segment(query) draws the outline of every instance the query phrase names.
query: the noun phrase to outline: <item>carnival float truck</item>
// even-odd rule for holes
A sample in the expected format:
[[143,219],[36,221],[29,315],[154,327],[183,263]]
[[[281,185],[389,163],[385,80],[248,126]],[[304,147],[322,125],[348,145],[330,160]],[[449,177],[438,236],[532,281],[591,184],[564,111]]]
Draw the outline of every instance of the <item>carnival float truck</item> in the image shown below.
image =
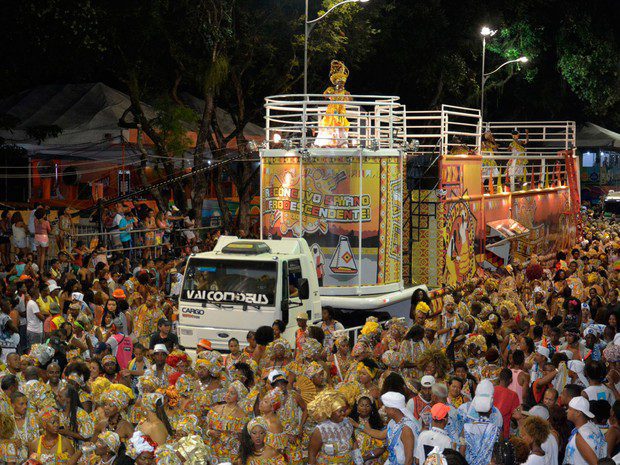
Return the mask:
[[[520,260],[574,243],[579,233],[579,180],[574,149],[575,124],[571,122],[520,122],[482,123],[479,110],[445,105],[434,111],[408,111],[396,97],[350,95],[343,86],[349,73],[341,62],[333,62],[330,74],[331,86],[322,94],[266,97],[266,139],[260,151],[260,240],[221,237],[213,251],[189,257],[179,304],[179,333],[181,345],[193,348],[202,337],[211,341],[214,348],[225,349],[230,336],[244,344],[247,332],[280,319],[287,323],[287,335],[294,334],[297,313],[305,310],[311,320],[320,320],[321,305],[352,312],[385,311],[400,317],[409,314],[409,301],[416,288],[431,289],[438,296],[481,275],[484,270],[492,272],[514,260]],[[435,299],[434,304],[438,309],[442,299]]]

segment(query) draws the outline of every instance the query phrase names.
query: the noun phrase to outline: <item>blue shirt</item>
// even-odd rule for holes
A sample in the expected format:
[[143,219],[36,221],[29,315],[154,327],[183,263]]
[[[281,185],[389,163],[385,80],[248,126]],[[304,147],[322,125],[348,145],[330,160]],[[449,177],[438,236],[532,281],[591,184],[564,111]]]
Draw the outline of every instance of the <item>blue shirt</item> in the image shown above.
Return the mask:
[[[120,234],[120,238],[121,242],[129,242],[131,239],[131,234],[127,231],[129,230],[121,230]],[[124,217],[120,220],[119,224],[119,228],[124,228],[128,226],[129,224],[133,223],[133,218],[130,222]]]

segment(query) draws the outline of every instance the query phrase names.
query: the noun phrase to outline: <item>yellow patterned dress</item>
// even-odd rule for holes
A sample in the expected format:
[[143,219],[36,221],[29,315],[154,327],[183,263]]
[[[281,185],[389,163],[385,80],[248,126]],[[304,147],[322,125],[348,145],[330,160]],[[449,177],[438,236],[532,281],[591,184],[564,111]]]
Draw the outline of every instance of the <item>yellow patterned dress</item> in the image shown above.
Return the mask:
[[[87,440],[93,437],[95,425],[93,420],[91,416],[83,409],[78,407],[76,416],[77,422],[77,433],[79,434]],[[65,429],[70,430],[70,419],[68,415],[62,410],[59,414],[59,419],[60,425],[64,427]],[[74,441],[74,446],[77,448],[77,444],[75,444],[78,441]]]
[[278,417],[283,427],[284,432],[282,437],[289,441],[286,448],[289,461],[292,464],[298,464],[303,463],[303,451],[301,447],[302,425],[302,420],[303,412],[295,400],[292,394],[288,393],[280,408],[277,412]]
[[348,419],[344,419],[341,423],[335,423],[330,420],[323,421],[316,426],[321,435],[322,443],[321,448],[317,455],[317,465],[324,465],[336,464],[349,465],[354,465],[352,453],[354,448],[353,445],[353,426]]
[[192,405],[188,413],[194,414],[199,418],[200,426],[204,428],[206,424],[206,418],[212,406],[223,402],[229,386],[223,381],[219,388],[209,389],[207,385],[198,381],[195,386],[192,396],[193,402],[189,405]]
[[16,442],[13,438],[11,439],[0,440],[0,464],[13,463],[19,463],[21,464],[24,460],[20,458],[20,450],[17,446]]
[[257,457],[251,456],[253,457],[248,458],[247,464],[250,465],[288,465],[287,460],[280,454],[275,455],[277,456],[267,458]]
[[[28,411],[27,412],[22,427],[18,427],[16,423],[14,434],[12,439],[19,442],[20,446],[17,449],[17,463],[25,462],[28,458],[28,445],[40,436],[39,424],[35,415]],[[0,457],[4,457],[4,452],[0,449]],[[4,459],[9,463],[12,459]]]
[[[368,435],[360,431],[355,430],[355,437],[358,447],[364,457],[369,453],[379,448],[385,447],[383,441],[375,439]],[[385,462],[385,453],[380,456],[374,459],[365,462],[366,465],[378,465]],[[362,421],[360,418],[360,424]]]
[[220,433],[218,437],[212,438],[208,445],[210,448],[211,463],[215,463],[230,462],[235,463],[239,457],[240,439],[239,441],[240,434],[248,420],[247,416],[239,417],[229,416],[212,409],[207,415],[206,420],[207,429],[216,431]]

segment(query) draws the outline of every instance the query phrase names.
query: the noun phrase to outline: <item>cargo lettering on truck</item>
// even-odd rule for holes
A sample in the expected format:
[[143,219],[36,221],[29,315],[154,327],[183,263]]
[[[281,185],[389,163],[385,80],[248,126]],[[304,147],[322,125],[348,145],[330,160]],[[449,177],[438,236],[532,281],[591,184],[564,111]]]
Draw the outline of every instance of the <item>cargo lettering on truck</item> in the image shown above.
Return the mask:
[[186,290],[184,298],[191,300],[203,300],[215,302],[221,302],[244,303],[256,305],[267,305],[269,302],[267,295],[263,294],[223,291],[195,290]]

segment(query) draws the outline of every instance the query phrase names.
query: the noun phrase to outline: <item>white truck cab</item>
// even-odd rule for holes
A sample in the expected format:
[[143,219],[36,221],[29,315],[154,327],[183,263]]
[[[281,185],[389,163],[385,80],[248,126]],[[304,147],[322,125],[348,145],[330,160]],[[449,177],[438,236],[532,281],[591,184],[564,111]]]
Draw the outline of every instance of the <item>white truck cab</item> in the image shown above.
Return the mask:
[[188,348],[195,348],[200,339],[209,339],[214,350],[228,350],[228,340],[234,337],[244,346],[247,332],[262,326],[271,326],[276,319],[281,319],[287,326],[285,337],[290,340],[296,328],[296,315],[305,310],[311,320],[321,319],[321,302],[318,279],[312,260],[312,254],[305,240],[297,238],[285,238],[278,240],[247,240],[232,236],[221,236],[213,251],[191,255],[188,259],[179,300],[179,316],[178,329],[180,344]]
[[606,196],[604,200],[603,210],[605,217],[611,217],[614,215],[620,215],[620,192],[612,190],[610,190]]

